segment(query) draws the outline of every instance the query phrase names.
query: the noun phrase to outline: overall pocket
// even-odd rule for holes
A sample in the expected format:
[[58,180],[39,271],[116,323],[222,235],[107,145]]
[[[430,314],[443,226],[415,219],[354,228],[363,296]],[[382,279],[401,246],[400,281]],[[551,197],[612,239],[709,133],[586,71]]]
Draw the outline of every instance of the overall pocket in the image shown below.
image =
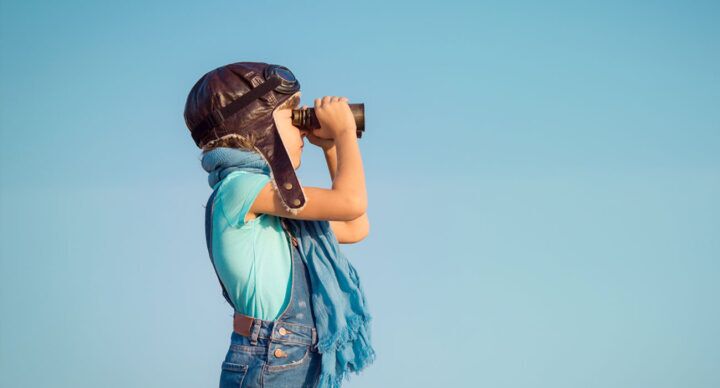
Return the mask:
[[269,372],[279,372],[303,366],[310,358],[311,354],[309,345],[287,345],[278,343],[276,346],[272,346],[269,356],[270,361],[265,369]]
[[266,357],[266,348],[259,346],[244,345],[233,343],[230,347],[222,364],[222,368],[220,380],[220,388],[241,388],[250,368],[256,366],[262,366]]
[[[274,359],[271,364],[264,367],[263,380],[266,386],[287,386],[307,388],[316,387],[321,369],[321,354],[310,351],[310,346],[303,346],[289,346],[275,347],[275,350],[280,349],[289,356],[282,358],[275,358],[273,354],[268,354],[270,359]],[[283,353],[278,352],[281,357]]]
[[241,388],[249,367],[248,365],[237,364],[226,361],[222,362],[222,369],[220,379],[220,388]]

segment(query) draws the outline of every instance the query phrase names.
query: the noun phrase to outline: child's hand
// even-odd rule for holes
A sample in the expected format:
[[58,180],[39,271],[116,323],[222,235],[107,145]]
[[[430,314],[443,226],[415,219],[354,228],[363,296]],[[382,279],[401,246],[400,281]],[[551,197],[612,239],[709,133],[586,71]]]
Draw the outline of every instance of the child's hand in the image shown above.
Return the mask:
[[313,131],[316,136],[327,139],[334,139],[343,135],[348,132],[354,135],[357,130],[355,120],[351,110],[347,102],[349,100],[345,97],[331,96],[326,96],[321,99],[315,99],[315,114],[322,128]]
[[[319,147],[324,150],[328,150],[334,146],[334,140],[332,139],[321,138],[311,131],[302,130],[306,135],[310,143]],[[300,108],[303,110],[306,110],[308,106],[304,105]],[[316,132],[320,130],[321,128],[313,130]]]
[[307,137],[310,143],[315,145],[325,150],[331,149],[334,145],[334,140],[332,139],[326,139],[318,137],[311,132],[307,133]]

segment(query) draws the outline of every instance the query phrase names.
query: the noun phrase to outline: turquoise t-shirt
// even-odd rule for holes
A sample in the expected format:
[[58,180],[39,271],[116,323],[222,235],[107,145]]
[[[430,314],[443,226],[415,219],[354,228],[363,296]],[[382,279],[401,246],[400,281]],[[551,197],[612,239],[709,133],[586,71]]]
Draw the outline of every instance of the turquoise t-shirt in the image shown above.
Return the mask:
[[266,320],[276,320],[285,309],[290,299],[292,283],[292,273],[291,244],[283,228],[279,217],[268,214],[257,214],[255,219],[245,222],[245,216],[260,190],[266,185],[270,178],[266,175],[239,171],[234,171],[217,184],[218,190],[214,203],[212,250],[215,264],[218,274],[238,312]]

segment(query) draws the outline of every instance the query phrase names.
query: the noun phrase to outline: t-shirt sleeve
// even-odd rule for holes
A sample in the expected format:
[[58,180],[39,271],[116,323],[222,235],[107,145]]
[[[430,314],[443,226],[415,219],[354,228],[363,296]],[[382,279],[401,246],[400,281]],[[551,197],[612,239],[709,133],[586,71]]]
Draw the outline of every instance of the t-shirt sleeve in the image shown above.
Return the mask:
[[260,191],[271,178],[266,175],[239,171],[230,174],[223,180],[217,194],[217,200],[216,207],[220,208],[229,224],[235,227],[242,227],[245,223],[245,217],[255,199]]

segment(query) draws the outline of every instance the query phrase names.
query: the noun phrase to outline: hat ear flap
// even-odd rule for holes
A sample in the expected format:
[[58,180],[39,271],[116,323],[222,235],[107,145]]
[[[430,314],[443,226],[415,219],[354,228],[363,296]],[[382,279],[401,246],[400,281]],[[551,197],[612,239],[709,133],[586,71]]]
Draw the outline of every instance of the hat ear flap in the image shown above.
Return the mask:
[[296,215],[299,211],[303,209],[307,201],[304,191],[295,172],[292,162],[281,138],[273,117],[268,117],[257,123],[257,127],[263,134],[260,141],[256,144],[256,148],[271,168],[271,180],[275,189],[278,193],[285,208],[289,212]]

